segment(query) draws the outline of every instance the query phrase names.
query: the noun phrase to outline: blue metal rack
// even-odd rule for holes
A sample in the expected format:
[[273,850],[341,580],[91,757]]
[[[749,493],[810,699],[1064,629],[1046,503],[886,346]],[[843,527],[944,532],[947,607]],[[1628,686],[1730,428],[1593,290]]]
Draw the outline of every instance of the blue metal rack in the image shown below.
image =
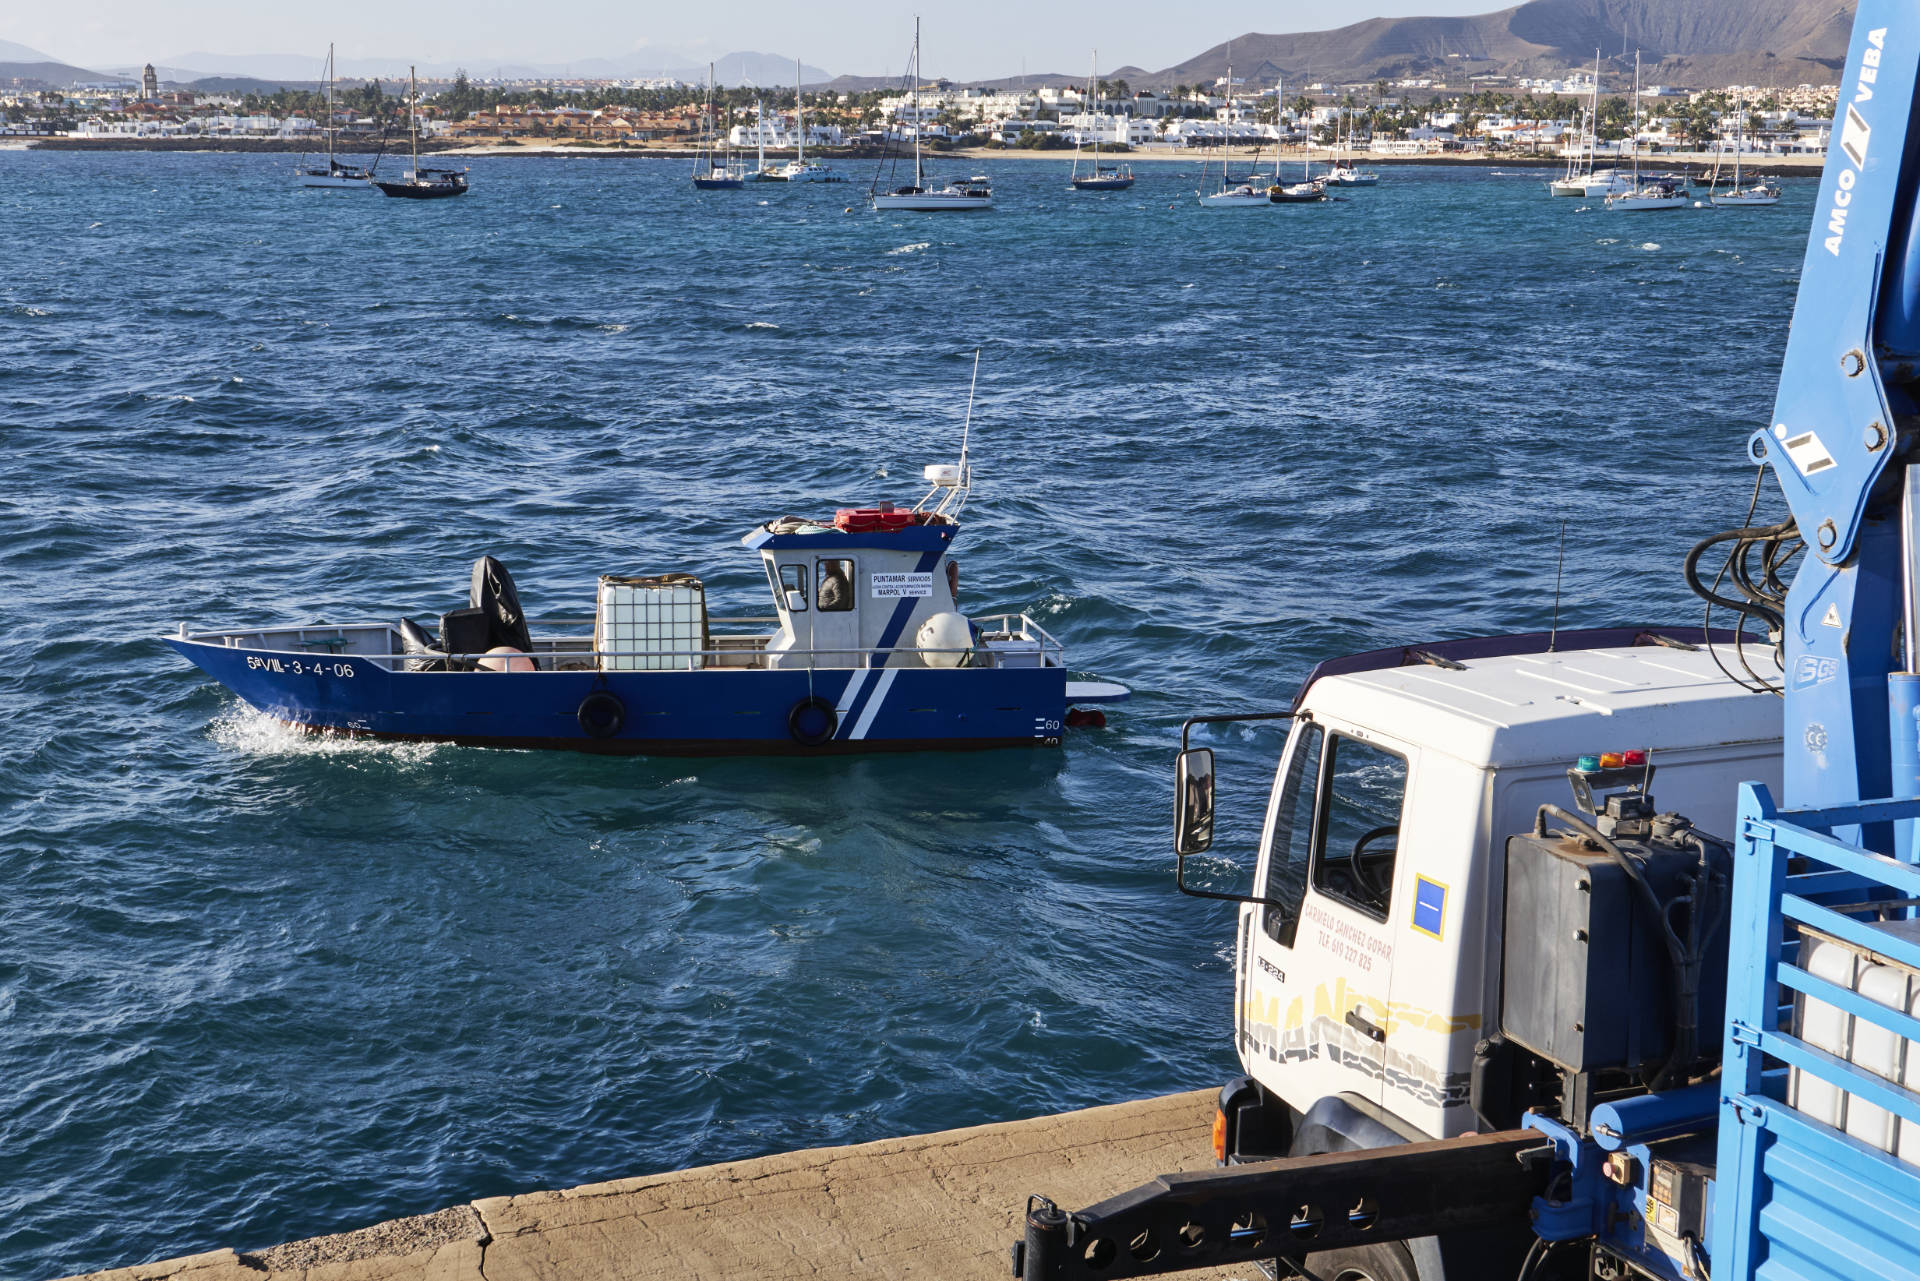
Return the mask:
[[[1920,944],[1874,930],[1862,920],[1861,902],[1920,900],[1920,868],[1849,844],[1829,833],[1920,818],[1920,800],[1874,801],[1814,810],[1779,811],[1764,786],[1745,784],[1739,808],[1714,1214],[1713,1281],[1777,1278],[1920,1279],[1920,1169],[1789,1106],[1762,1078],[1767,1068],[1781,1063],[1920,1126],[1920,1094],[1846,1061],[1794,1035],[1782,1009],[1796,991],[1906,1038],[1920,1039],[1920,1021],[1811,974],[1799,964],[1798,928],[1803,925],[1920,970]],[[1890,908],[1895,914],[1913,914],[1911,906]],[[1789,875],[1789,859],[1806,860]]]

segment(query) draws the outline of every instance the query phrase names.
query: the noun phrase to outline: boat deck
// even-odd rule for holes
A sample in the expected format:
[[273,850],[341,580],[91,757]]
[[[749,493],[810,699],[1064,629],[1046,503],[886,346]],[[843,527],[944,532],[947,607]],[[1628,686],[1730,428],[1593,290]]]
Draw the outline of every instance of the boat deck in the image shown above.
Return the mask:
[[[87,1281],[686,1281],[690,1278],[782,1277],[1004,1279],[1028,1193],[1043,1193],[1064,1204],[1085,1205],[1168,1172],[1211,1168],[1210,1127],[1216,1091],[1204,1090],[1049,1116],[834,1148],[814,1149],[553,1191],[490,1198],[351,1232],[239,1253],[229,1249],[91,1274]],[[1196,1278],[1255,1280],[1252,1267],[1192,1273]]]

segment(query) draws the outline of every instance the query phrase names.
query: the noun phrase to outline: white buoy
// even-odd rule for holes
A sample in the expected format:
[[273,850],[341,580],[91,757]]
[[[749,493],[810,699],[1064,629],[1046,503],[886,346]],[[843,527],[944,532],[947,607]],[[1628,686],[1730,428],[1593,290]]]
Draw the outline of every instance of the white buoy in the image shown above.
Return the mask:
[[478,669],[497,672],[531,672],[537,670],[534,660],[523,651],[510,646],[497,646],[488,650],[477,663]]
[[955,612],[943,611],[930,616],[920,627],[916,635],[916,643],[924,663],[929,667],[942,668],[956,668],[961,666],[972,646],[972,633],[967,618]]

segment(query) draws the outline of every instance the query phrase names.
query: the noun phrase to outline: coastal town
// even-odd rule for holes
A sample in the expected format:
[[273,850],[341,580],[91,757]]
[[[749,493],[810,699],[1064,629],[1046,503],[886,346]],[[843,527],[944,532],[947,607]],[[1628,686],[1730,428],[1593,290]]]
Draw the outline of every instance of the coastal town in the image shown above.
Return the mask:
[[[1480,77],[1461,88],[1422,78],[1356,83],[1257,84],[1223,76],[1205,84],[1136,89],[1123,80],[986,88],[933,79],[909,89],[805,90],[804,141],[808,148],[882,149],[903,144],[1047,150],[1089,144],[1150,154],[1201,148],[1329,144],[1348,138],[1353,149],[1384,157],[1519,153],[1557,155],[1587,135],[1590,102],[1599,97],[1598,152],[1619,155],[1635,148],[1627,87],[1578,73],[1555,79]],[[707,106],[705,87],[676,79],[514,82],[471,80],[464,75],[422,83],[417,124],[423,140],[440,147],[547,146],[648,150],[684,149],[712,132],[738,147],[786,151],[801,142],[793,88],[726,86]],[[405,87],[372,81],[343,86],[331,107],[317,85],[237,92],[161,82],[149,63],[140,84],[78,83],[62,88],[0,84],[0,145],[180,144],[249,140],[286,146],[320,141],[331,130],[341,147],[371,146],[405,128]],[[1643,154],[1738,147],[1761,156],[1814,156],[1826,150],[1836,87],[1802,84],[1787,88],[1741,85],[1696,90],[1660,85],[1645,87],[1636,147]]]

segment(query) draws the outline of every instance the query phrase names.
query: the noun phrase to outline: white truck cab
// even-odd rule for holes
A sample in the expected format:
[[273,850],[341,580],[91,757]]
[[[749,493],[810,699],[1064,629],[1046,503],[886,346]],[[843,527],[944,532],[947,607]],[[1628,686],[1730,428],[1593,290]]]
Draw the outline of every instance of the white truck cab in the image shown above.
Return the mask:
[[[1736,683],[1742,657],[1731,644],[1695,645],[1679,640],[1696,629],[1620,629],[1542,636],[1384,651],[1322,665],[1302,688],[1266,814],[1250,902],[1243,897],[1237,927],[1234,1040],[1263,1115],[1238,1126],[1224,1090],[1215,1154],[1223,1161],[1335,1151],[1416,1138],[1446,1138],[1487,1127],[1468,1104],[1476,1046],[1498,1030],[1506,838],[1531,828],[1541,804],[1573,805],[1568,772],[1581,756],[1645,751],[1660,808],[1686,814],[1701,830],[1730,836],[1739,782],[1757,779],[1777,786],[1781,770],[1779,700]],[[1191,854],[1194,796],[1204,793],[1206,842],[1211,842],[1212,763],[1182,755],[1180,847]]]

